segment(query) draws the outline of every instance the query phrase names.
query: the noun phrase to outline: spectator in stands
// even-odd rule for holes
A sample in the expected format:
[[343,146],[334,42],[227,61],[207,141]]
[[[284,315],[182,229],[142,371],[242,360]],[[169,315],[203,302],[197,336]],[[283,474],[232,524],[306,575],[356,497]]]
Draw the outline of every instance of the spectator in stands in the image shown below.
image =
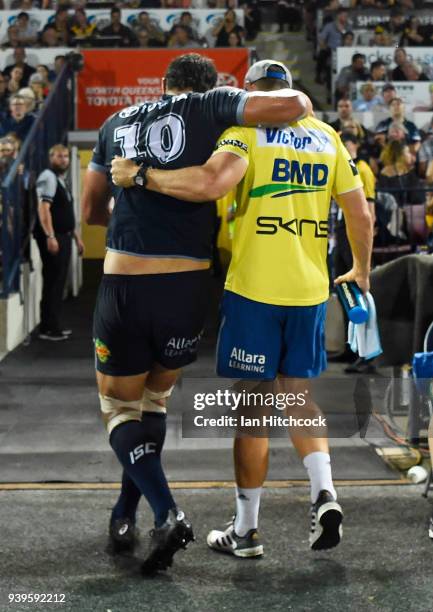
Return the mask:
[[343,67],[337,77],[335,94],[337,99],[344,97],[348,97],[350,93],[351,85],[359,81],[365,81],[368,77],[368,71],[365,66],[366,57],[360,53],[355,53],[352,57],[351,65]]
[[347,98],[343,98],[338,101],[337,106],[338,118],[333,122],[329,124],[333,127],[337,132],[342,132],[342,122],[353,120],[353,108],[351,100]]
[[11,137],[6,137],[0,138],[0,178],[3,179],[8,172],[15,159],[17,154],[16,149],[14,142]]
[[[261,29],[262,17],[259,0],[242,0],[240,6],[244,11],[244,20],[246,36],[246,40],[254,40]],[[237,46],[242,46],[242,42]]]
[[237,24],[237,17],[235,12],[232,8],[226,11],[223,19],[215,26],[212,31],[212,35],[216,37],[215,46],[218,47],[228,47],[228,38],[230,33],[233,32],[237,33],[243,41],[244,34],[244,30],[241,26]]
[[[0,158],[3,160],[4,157],[11,158],[13,157],[14,151],[14,147],[10,140],[6,137],[2,137],[0,140]],[[9,145],[6,148],[5,145]]]
[[279,25],[279,31],[284,33],[286,23],[289,31],[299,31],[302,26],[302,8],[300,1],[290,0],[277,0],[277,22]]
[[53,25],[47,24],[41,32],[40,37],[39,46],[45,48],[52,48],[60,46],[58,34],[56,29]]
[[7,88],[7,80],[4,74],[0,71],[0,120],[1,122],[8,112],[9,108],[9,92]]
[[[51,72],[48,67],[49,66],[42,64],[40,64],[36,66],[36,73],[40,75],[42,77],[44,85],[45,91],[45,96],[48,95],[50,88]],[[29,84],[31,84],[31,79],[30,77]]]
[[433,158],[433,115],[430,122],[430,128],[427,137],[422,144],[418,153],[418,173],[421,178],[425,178],[428,166],[432,164]]
[[397,96],[396,87],[391,83],[386,83],[382,88],[382,96],[380,105],[378,105],[378,110],[388,110],[389,105],[392,100]]
[[189,32],[189,38],[198,42],[200,38],[197,30],[194,24],[192,15],[189,11],[185,11],[180,14],[179,24],[187,28]]
[[[137,39],[133,31],[128,27],[121,23],[121,12],[119,8],[115,7],[111,9],[111,23],[100,31],[101,36],[116,38],[118,41],[114,46],[125,47],[134,47],[138,45]],[[113,41],[108,45],[113,46]]]
[[391,9],[390,16],[390,21],[383,23],[383,27],[389,34],[393,42],[397,42],[404,29],[405,25],[404,23],[405,19],[402,11],[399,7],[395,7]]
[[7,39],[2,45],[2,49],[15,48],[22,46],[19,37],[19,30],[17,24],[13,24],[8,27],[7,32]]
[[138,14],[136,23],[134,26],[137,38],[139,38],[139,33],[143,31],[143,30],[147,32],[149,46],[159,47],[157,46],[165,46],[166,38],[165,34],[158,25],[151,20],[148,12],[143,11]]
[[18,38],[20,42],[23,46],[30,46],[34,44],[37,40],[37,36],[38,34],[37,29],[30,21],[29,14],[25,12],[20,12],[17,16],[16,20],[16,24],[18,28]]
[[390,117],[379,122],[375,131],[375,137],[376,141],[383,146],[385,142],[387,132],[391,123],[395,122],[403,124],[404,127],[407,132],[407,137],[412,153],[416,153],[420,146],[421,136],[418,129],[414,123],[405,118],[405,104],[401,98],[396,97],[391,102],[389,106]]
[[55,79],[61,72],[66,62],[66,58],[65,55],[57,55],[55,58],[54,63],[54,67]]
[[196,48],[200,46],[198,42],[190,38],[189,29],[184,26],[180,25],[175,25],[172,29],[172,31],[168,42],[168,46],[175,49]]
[[7,87],[10,94],[17,93],[21,86],[23,79],[23,71],[22,67],[18,66],[14,66],[10,73],[8,82]]
[[317,59],[316,68],[316,82],[320,83],[324,83],[324,75],[329,89],[330,89],[331,70],[330,63],[332,53],[337,47],[342,46],[342,35],[347,31],[348,13],[346,9],[340,8],[337,12],[336,19],[324,25],[318,37],[320,49]]
[[406,23],[399,43],[402,46],[420,46],[424,45],[424,37],[420,29],[420,23],[418,18],[414,16],[411,16]]
[[403,123],[394,121],[389,126],[386,138],[387,142],[395,141],[405,143],[403,144],[408,144],[408,133]]
[[85,10],[81,8],[77,8],[75,11],[73,24],[70,29],[71,44],[76,45],[89,44],[92,40],[94,36],[96,28],[96,24],[88,21]]
[[4,71],[5,76],[9,77],[14,67],[20,67],[23,72],[22,78],[20,82],[20,87],[23,87],[27,85],[30,77],[35,71],[33,67],[26,63],[26,50],[22,47],[18,47],[14,49],[13,55],[14,59],[14,63],[7,66]]
[[369,164],[375,174],[378,169],[376,158],[380,153],[380,149],[374,143],[370,142],[370,133],[361,123],[352,117],[352,118],[343,121],[342,120],[340,134],[349,133],[355,136],[359,144],[358,156]]
[[146,30],[142,29],[143,30],[135,30],[135,32],[137,39],[138,43],[138,47],[143,48],[149,48],[149,45],[150,41],[148,32]]
[[369,42],[369,46],[375,47],[386,46],[390,46],[391,41],[389,36],[382,25],[377,25],[375,28],[374,33],[372,38]]
[[390,141],[384,148],[381,155],[381,160],[383,167],[379,175],[377,187],[382,191],[391,193],[400,207],[406,204],[421,204],[425,202],[425,196],[424,192],[420,190],[421,184],[414,170],[414,158],[408,146],[404,143],[396,141]]
[[34,94],[35,98],[35,104],[36,110],[40,110],[46,97],[49,90],[47,90],[47,84],[44,80],[40,73],[36,73],[30,78],[29,85]]
[[17,95],[21,97],[25,102],[25,109],[27,114],[34,113],[36,109],[36,97],[31,87],[26,87],[19,90]]
[[18,136],[14,133],[10,133],[6,138],[11,142],[14,148],[14,158],[15,160],[18,155],[21,147],[22,142]]
[[403,64],[401,68],[404,75],[406,81],[430,81],[426,74],[422,71],[421,67],[415,63],[407,61]]
[[64,7],[59,7],[56,12],[53,24],[57,34],[58,42],[59,46],[68,46],[70,42],[69,23],[69,18],[68,9]]
[[342,46],[345,47],[353,47],[354,43],[354,34],[352,31],[348,31],[346,32],[345,32],[342,38]]
[[243,47],[242,40],[238,34],[234,32],[231,32],[228,39],[228,46],[231,47]]
[[0,123],[0,137],[8,134],[12,132],[15,133],[20,140],[24,140],[33,125],[35,118],[32,114],[26,114],[26,101],[20,96],[14,95],[10,97],[9,106],[9,115]]
[[386,80],[386,63],[381,60],[377,60],[372,62],[370,66],[370,71],[369,80],[374,81],[382,81]]
[[365,129],[360,122],[353,118],[341,121],[341,133],[348,132],[356,136],[359,142],[361,143],[366,139],[367,133]]
[[395,50],[394,55],[394,61],[396,64],[396,68],[393,69],[391,73],[391,80],[396,81],[402,81],[407,80],[403,71],[402,66],[408,61],[407,54],[404,48],[400,47]]
[[372,111],[381,103],[381,99],[377,92],[376,88],[371,82],[367,82],[361,86],[361,97],[356,99],[353,105],[354,111],[359,112],[365,112]]

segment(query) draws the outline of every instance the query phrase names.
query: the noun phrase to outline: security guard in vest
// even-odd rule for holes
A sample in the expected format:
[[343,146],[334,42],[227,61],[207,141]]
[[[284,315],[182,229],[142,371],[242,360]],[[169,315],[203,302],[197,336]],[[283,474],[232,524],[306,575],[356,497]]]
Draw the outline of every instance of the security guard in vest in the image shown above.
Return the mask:
[[71,254],[72,238],[75,240],[79,254],[83,254],[84,246],[75,228],[75,218],[71,191],[65,180],[70,161],[68,148],[61,144],[55,144],[49,151],[50,168],[43,171],[37,179],[36,188],[38,199],[38,220],[35,231],[35,238],[39,248],[43,269],[43,287],[40,308],[41,319],[40,323],[39,336],[42,340],[57,341],[66,340],[72,331],[61,328],[60,315],[64,288],[68,272]]

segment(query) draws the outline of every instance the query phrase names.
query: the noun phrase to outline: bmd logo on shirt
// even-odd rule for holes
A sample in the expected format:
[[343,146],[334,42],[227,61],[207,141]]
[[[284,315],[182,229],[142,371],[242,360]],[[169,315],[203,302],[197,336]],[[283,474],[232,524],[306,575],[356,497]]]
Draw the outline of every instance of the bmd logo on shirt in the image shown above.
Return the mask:
[[329,172],[327,164],[319,164],[303,163],[302,166],[298,160],[290,161],[284,158],[276,158],[274,162],[271,179],[273,183],[257,187],[251,190],[249,194],[251,198],[258,197],[274,194],[270,197],[275,198],[304,193],[309,193],[324,192],[327,184]]

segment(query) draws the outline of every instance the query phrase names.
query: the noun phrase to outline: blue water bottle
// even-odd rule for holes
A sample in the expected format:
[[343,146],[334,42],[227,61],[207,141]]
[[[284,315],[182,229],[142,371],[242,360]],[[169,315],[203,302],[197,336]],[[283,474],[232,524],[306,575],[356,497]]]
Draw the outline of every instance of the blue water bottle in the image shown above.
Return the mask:
[[346,282],[336,285],[337,294],[345,310],[350,321],[356,324],[360,324],[365,323],[368,319],[368,309],[365,298],[356,282],[352,281],[350,282]]

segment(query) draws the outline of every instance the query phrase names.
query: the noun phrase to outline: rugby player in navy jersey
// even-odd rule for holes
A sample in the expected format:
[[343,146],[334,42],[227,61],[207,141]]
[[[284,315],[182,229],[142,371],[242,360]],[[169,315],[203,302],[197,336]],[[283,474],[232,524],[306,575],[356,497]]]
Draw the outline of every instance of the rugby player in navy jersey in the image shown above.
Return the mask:
[[[171,393],[180,369],[195,360],[205,318],[209,293],[207,289],[214,222],[213,203],[188,203],[144,189],[147,167],[173,169],[204,163],[212,152],[218,137],[230,125],[285,124],[296,120],[311,112],[311,103],[304,94],[290,89],[274,92],[247,92],[231,88],[215,89],[217,73],[212,60],[197,54],[186,54],[173,60],[167,70],[164,82],[165,93],[159,101],[129,107],[110,117],[103,125],[86,175],[82,202],[84,219],[91,224],[108,225],[107,252],[94,315],[94,336],[97,379],[102,413],[110,438],[110,443],[124,469],[120,497],[113,509],[110,522],[111,541],[117,546],[132,548],[135,542],[135,513],[141,494],[146,498],[155,515],[155,528],[151,533],[149,551],[142,567],[143,573],[147,574],[170,567],[174,553],[194,538],[191,525],[173,499],[161,465],[161,455],[166,429],[166,400]],[[134,179],[136,186],[125,190],[114,188],[115,204],[111,218],[106,205],[111,197],[110,164],[116,155],[142,162],[142,168]]]

